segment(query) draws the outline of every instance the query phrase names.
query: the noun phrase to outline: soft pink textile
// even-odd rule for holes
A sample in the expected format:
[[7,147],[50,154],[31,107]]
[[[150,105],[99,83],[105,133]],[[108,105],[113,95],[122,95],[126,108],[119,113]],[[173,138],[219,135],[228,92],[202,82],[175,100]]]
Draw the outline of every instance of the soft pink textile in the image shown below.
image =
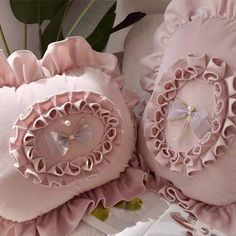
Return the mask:
[[[114,104],[109,100],[96,93],[80,91],[81,92],[68,92],[58,95],[50,97],[42,102],[38,102],[31,107],[29,113],[22,118],[20,117],[14,125],[15,137],[10,143],[10,151],[16,160],[15,166],[26,178],[30,178],[35,183],[49,187],[59,187],[73,183],[81,179],[90,178],[94,175],[97,176],[107,168],[110,168],[109,164],[115,157],[120,158],[115,154],[120,146],[123,138],[121,122],[121,117]],[[81,140],[74,138],[70,139],[71,134],[80,134],[79,130],[84,127],[91,132],[91,140],[85,141],[86,137],[81,137]],[[51,135],[51,131],[55,135],[61,135],[62,140],[55,140]],[[65,127],[62,122],[71,121],[70,127]],[[68,151],[65,155],[59,151],[64,147]],[[21,154],[25,151],[25,155]]]
[[[235,97],[236,93],[235,84],[236,23],[236,2],[232,0],[173,0],[166,10],[164,23],[157,29],[154,39],[154,50],[153,54],[143,59],[142,63],[151,71],[141,81],[144,88],[153,93],[147,105],[143,115],[139,136],[139,150],[149,167],[155,174],[156,181],[154,189],[167,199],[173,202],[177,202],[183,207],[193,212],[203,221],[215,228],[224,231],[227,235],[234,236],[236,231],[235,219],[236,205],[236,191],[235,180],[236,176],[235,145],[235,137],[236,131],[235,127],[236,117]],[[208,114],[208,119],[211,124],[211,128],[201,139],[195,134],[189,125],[185,126],[186,118],[174,120],[168,119],[169,108],[175,99],[180,99],[190,106],[197,112],[204,111]],[[193,113],[189,113],[188,119],[192,119]],[[182,138],[176,139],[179,135]]]
[[[67,235],[73,231],[85,213],[94,209],[99,202],[109,207],[124,199],[130,199],[142,193],[145,188],[143,184],[144,172],[140,170],[135,161],[130,162],[134,152],[135,142],[135,123],[132,110],[138,101],[137,97],[128,91],[122,90],[123,80],[117,67],[117,60],[115,56],[108,54],[95,52],[82,37],[73,37],[50,45],[43,58],[39,61],[30,51],[16,51],[8,59],[0,52],[0,114],[1,118],[0,125],[0,145],[1,149],[0,168],[0,235],[6,236],[39,235]],[[68,148],[67,152],[60,152],[60,147]],[[58,141],[52,137],[61,137]]]
[[0,218],[0,236],[36,236],[40,235],[45,236],[53,236],[51,235],[63,236],[70,235],[78,225],[84,214],[91,212],[96,207],[98,203],[102,203],[106,207],[111,207],[121,200],[130,200],[140,195],[146,190],[143,181],[146,174],[135,166],[127,168],[126,172],[122,173],[118,179],[112,181],[100,187],[96,188],[78,196],[77,196],[58,207],[47,213],[32,220],[18,223]]

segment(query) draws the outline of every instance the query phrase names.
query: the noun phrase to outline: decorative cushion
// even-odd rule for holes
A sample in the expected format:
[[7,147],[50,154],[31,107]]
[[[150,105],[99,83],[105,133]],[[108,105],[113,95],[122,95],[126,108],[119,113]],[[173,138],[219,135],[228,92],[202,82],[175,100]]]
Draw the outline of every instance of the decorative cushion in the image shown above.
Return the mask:
[[[1,135],[0,140],[1,155],[0,162],[0,235],[7,235],[13,231],[15,236],[24,235],[67,235],[73,231],[86,211],[92,211],[102,199],[104,206],[111,206],[123,199],[130,199],[144,191],[143,179],[144,173],[134,165],[130,168],[128,164],[133,157],[135,143],[134,120],[132,110],[138,100],[135,95],[122,89],[122,78],[117,67],[117,59],[112,55],[94,52],[86,41],[79,37],[73,37],[50,45],[42,60],[38,60],[30,51],[16,51],[7,60],[1,51],[0,58],[1,62],[0,69],[0,131]],[[130,190],[126,189],[124,181],[129,185]],[[111,191],[115,194],[111,197],[107,192]],[[63,230],[59,225],[62,221]]]
[[235,145],[236,125],[236,86],[236,67],[234,58],[236,47],[235,41],[236,37],[235,30],[236,2],[228,0],[219,1],[193,0],[175,0],[170,3],[165,13],[165,21],[158,29],[154,37],[154,53],[141,61],[150,71],[142,80],[142,86],[153,94],[144,111],[139,134],[139,152],[155,175],[155,183],[149,183],[150,187],[172,202],[177,202],[187,210],[197,215],[200,219],[214,227],[225,232],[229,235],[235,235],[236,229],[235,221],[236,205],[236,187],[235,183],[236,173]]

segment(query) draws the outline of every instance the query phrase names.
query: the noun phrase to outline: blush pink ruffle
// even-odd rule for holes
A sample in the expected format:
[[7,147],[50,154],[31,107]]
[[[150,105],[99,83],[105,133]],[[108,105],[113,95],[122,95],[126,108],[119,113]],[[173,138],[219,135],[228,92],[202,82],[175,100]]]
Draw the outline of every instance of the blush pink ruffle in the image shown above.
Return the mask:
[[141,79],[141,84],[144,90],[151,92],[153,90],[155,83],[160,71],[160,67],[165,53],[165,49],[168,45],[169,40],[171,39],[173,34],[183,26],[195,20],[200,18],[205,19],[217,18],[224,19],[234,19],[236,16],[236,5],[233,0],[196,0],[173,0],[168,6],[165,13],[164,18],[164,23],[156,30],[154,38],[154,50],[152,54],[142,59],[141,63],[142,63],[144,67],[148,68],[148,73],[144,75]]
[[75,68],[78,68],[82,70],[86,67],[92,67],[97,68],[109,75],[122,87],[123,83],[123,80],[117,67],[117,59],[114,55],[103,53],[95,52],[83,37],[71,37],[61,41],[50,44],[42,59],[38,60],[34,54],[30,51],[25,50],[17,51],[11,54],[7,59],[2,51],[0,51],[0,61],[1,65],[0,70],[0,87],[4,86],[17,87],[23,84],[32,82],[40,79],[52,77],[58,74],[62,74],[68,70]]
[[[44,78],[48,78],[65,73],[69,70],[78,69],[83,72],[84,67],[94,67],[105,73],[117,82],[127,106],[132,116],[134,107],[138,102],[137,96],[132,93],[127,91],[123,91],[123,79],[117,66],[117,60],[115,56],[110,54],[94,52],[86,40],[80,37],[72,37],[65,40],[50,44],[43,58],[39,60],[29,51],[18,51],[14,53],[7,59],[0,50],[0,87],[7,86],[16,88],[26,83],[30,83]],[[146,173],[140,169],[135,156],[130,162],[125,171],[121,173],[119,178],[114,180],[94,189],[74,197],[73,199],[69,200],[62,205],[32,220],[24,222],[15,222],[0,217],[0,236],[39,236],[37,235],[50,236],[54,235],[61,236],[66,236],[73,232],[84,215],[92,211],[100,203],[107,207],[111,207],[122,200],[130,200],[142,194],[145,190],[144,180]]]
[[147,181],[147,188],[152,191],[159,195],[166,200],[173,204],[177,204],[181,207],[186,211],[194,215],[202,224],[224,233],[228,236],[235,236],[236,222],[236,202],[229,205],[223,206],[216,206],[201,202],[197,201],[186,196],[178,189],[171,183],[163,179],[158,178],[158,182],[152,175],[149,175]]
[[145,176],[145,172],[144,172],[133,165],[133,167],[128,167],[125,172],[120,175],[119,179],[110,182],[104,185],[77,196],[55,209],[30,221],[18,223],[0,218],[0,236],[36,236],[40,235],[45,236],[50,236],[54,235],[59,236],[66,236],[73,232],[78,225],[84,215],[94,210],[99,203],[102,203],[104,207],[108,208],[113,206],[121,200],[130,200],[141,195],[145,191],[145,187],[143,183]]
[[[20,116],[14,125],[15,137],[10,140],[10,152],[14,157],[16,161],[14,165],[27,179],[31,178],[33,182],[48,187],[59,187],[70,184],[82,177],[88,177],[92,175],[97,175],[102,172],[114,153],[117,149],[122,139],[122,134],[120,125],[121,119],[119,112],[117,112],[113,103],[99,94],[91,92],[69,92],[57,95],[56,95],[33,105],[25,116]],[[51,165],[46,158],[39,155],[35,146],[36,134],[37,131],[49,125],[59,118],[69,115],[75,114],[83,112],[92,115],[104,123],[105,134],[100,144],[91,152],[70,161],[59,162],[55,165]],[[48,165],[52,166],[49,169]]]
[[[166,10],[164,18],[164,22],[157,30],[154,37],[154,50],[152,54],[142,59],[142,63],[149,71],[141,80],[141,84],[144,89],[150,92],[157,93],[155,90],[159,84],[163,84],[161,79],[163,75],[162,66],[163,59],[165,55],[165,51],[171,41],[181,28],[197,19],[205,19],[205,21],[209,19],[217,19],[222,20],[227,19],[230,21],[235,19],[236,15],[236,5],[234,0],[173,0],[169,5]],[[213,228],[225,233],[228,236],[236,236],[236,202],[225,206],[215,206],[189,198],[185,195],[171,183],[157,175],[156,179],[150,174],[147,183],[147,188],[157,193],[169,202],[178,204],[185,210],[192,213],[202,222]],[[210,165],[216,161],[216,156],[220,156],[223,151],[224,153],[235,137],[235,125],[230,117],[234,117],[235,113],[231,106],[235,101],[233,97],[235,93],[234,76],[226,77],[224,85],[226,88],[228,99],[226,110],[227,116],[221,129],[220,136],[215,146],[220,145],[220,148],[215,148],[210,152],[201,160],[197,159],[190,163],[191,165],[195,161],[200,161],[202,166]],[[205,71],[205,78],[213,77],[211,83],[215,83],[214,88],[215,96],[219,98],[225,90],[220,87],[218,83],[213,79],[221,78],[224,71],[219,69],[212,71],[211,77],[207,75],[209,71]],[[173,164],[168,158],[161,164],[171,165],[175,164],[175,170],[180,170],[182,165],[178,166],[178,159],[173,159]],[[216,112],[222,112],[222,102],[219,101],[216,107]],[[168,89],[169,95],[173,95],[175,89],[171,90],[171,85]],[[214,131],[216,133],[219,127],[216,121]],[[149,122],[149,131],[153,126],[154,122]],[[202,142],[208,142],[210,135],[208,135]],[[205,57],[200,67],[206,68],[204,63]],[[200,63],[199,57],[197,62]]]
[[[225,74],[227,67],[226,63],[218,58],[213,58],[209,59],[205,56],[199,56],[189,55],[186,59],[178,61],[163,77],[159,84],[163,89],[156,94],[155,91],[147,105],[150,107],[147,115],[147,119],[144,125],[144,133],[147,145],[158,163],[162,166],[167,166],[171,171],[188,174],[186,176],[193,176],[204,168],[209,166],[216,162],[219,157],[230,147],[235,137],[236,124],[233,120],[236,114],[233,108],[234,100],[230,97],[236,94],[232,86],[235,82],[235,76],[231,76],[227,77]],[[170,104],[176,97],[178,90],[182,88],[185,84],[194,79],[200,79],[206,81],[213,86],[214,90],[215,111],[210,130],[203,136],[199,143],[192,147],[186,152],[176,152],[170,149],[166,143],[165,134],[165,122],[167,118]]]

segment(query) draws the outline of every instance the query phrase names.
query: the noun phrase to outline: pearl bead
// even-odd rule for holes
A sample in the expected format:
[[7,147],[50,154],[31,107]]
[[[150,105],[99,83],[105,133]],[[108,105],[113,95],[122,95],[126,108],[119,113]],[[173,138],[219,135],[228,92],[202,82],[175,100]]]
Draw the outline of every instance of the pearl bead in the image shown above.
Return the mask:
[[69,127],[71,125],[71,121],[67,120],[64,122],[65,126]]

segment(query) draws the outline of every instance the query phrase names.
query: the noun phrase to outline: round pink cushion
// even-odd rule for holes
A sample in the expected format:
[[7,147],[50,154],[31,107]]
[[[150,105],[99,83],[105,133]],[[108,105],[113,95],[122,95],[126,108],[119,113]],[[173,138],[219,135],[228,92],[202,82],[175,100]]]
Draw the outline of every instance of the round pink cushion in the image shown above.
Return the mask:
[[[165,16],[165,24],[158,29],[154,39],[156,47],[154,53],[144,60],[144,64],[148,66],[153,72],[150,77],[153,81],[153,92],[151,100],[155,100],[157,94],[163,92],[162,88],[164,81],[170,80],[174,73],[174,68],[182,68],[181,63],[177,64],[179,60],[186,60],[187,55],[196,55],[196,61],[202,56],[206,55],[207,64],[211,58],[218,57],[227,64],[227,71],[224,79],[231,75],[235,75],[235,57],[236,52],[235,35],[236,30],[235,19],[235,14],[236,4],[232,1],[206,1],[192,2],[182,1],[181,5],[174,0],[167,9]],[[186,175],[186,171],[182,170],[181,171],[171,170],[168,163],[165,167],[155,160],[156,155],[147,146],[148,137],[145,137],[145,126],[148,121],[149,112],[155,112],[153,107],[149,101],[143,115],[139,138],[140,150],[142,154],[152,170],[157,174],[169,180],[187,196],[196,200],[219,206],[231,204],[236,201],[236,187],[234,183],[236,176],[235,141],[227,147],[223,154],[216,157],[216,161],[208,167],[198,166],[203,164],[198,162],[195,167],[201,170],[192,177]],[[208,118],[212,121],[212,115],[215,109],[213,90],[213,86],[209,85],[207,81],[196,80],[187,83],[183,88],[178,91],[176,96],[188,104],[195,106],[196,110],[205,110],[208,114]],[[164,131],[168,143],[174,150],[185,151],[190,147],[198,143],[201,140],[188,128],[183,136],[179,141],[173,140],[181,131],[184,124],[184,119],[176,121],[169,121],[168,118]],[[233,115],[229,118],[234,124],[236,121],[235,116]],[[146,80],[147,88],[150,88],[150,82]],[[229,87],[228,90],[234,90],[234,87]],[[226,94],[224,99],[229,99]],[[233,127],[233,132],[235,137],[235,130]],[[234,93],[228,96],[234,96]]]
[[[0,208],[0,215],[7,219],[19,221],[23,221],[31,219],[56,207],[78,194],[103,184],[110,180],[118,177],[120,172],[125,169],[126,165],[132,154],[134,142],[133,129],[129,113],[126,107],[117,84],[106,75],[98,70],[91,68],[87,68],[82,76],[77,77],[76,75],[73,76],[65,75],[41,80],[20,86],[16,91],[14,88],[4,87],[0,89],[0,96],[5,99],[1,99],[0,103],[1,125],[0,130],[2,139],[0,141],[2,149],[0,164],[0,187],[5,190],[0,192],[1,205]],[[49,96],[61,93],[65,91],[92,91],[101,94],[111,100],[119,110],[122,118],[123,139],[127,141],[121,143],[118,152],[114,153],[110,163],[104,170],[92,177],[84,179],[83,177],[70,185],[58,188],[50,188],[37,185],[30,180],[25,179],[17,170],[14,166],[14,159],[9,157],[8,145],[8,141],[12,134],[11,128],[18,117],[28,106]],[[118,154],[118,158],[114,157]],[[101,82],[97,83],[98,79]]]

